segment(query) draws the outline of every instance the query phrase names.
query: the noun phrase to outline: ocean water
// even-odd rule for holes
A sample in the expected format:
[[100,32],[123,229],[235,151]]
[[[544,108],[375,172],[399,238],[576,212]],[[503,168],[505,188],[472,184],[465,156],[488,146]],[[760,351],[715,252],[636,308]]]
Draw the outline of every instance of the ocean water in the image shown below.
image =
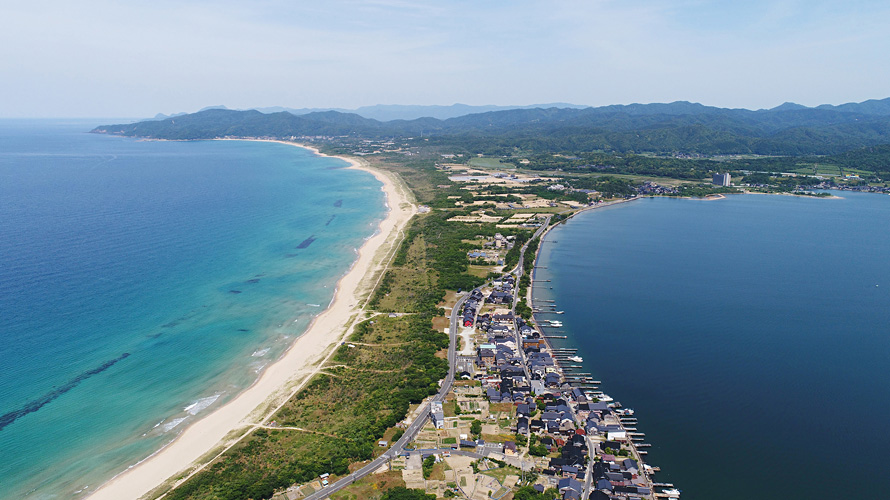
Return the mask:
[[535,299],[555,299],[568,339],[554,342],[578,348],[586,369],[603,382],[602,390],[635,411],[650,447],[647,461],[662,468],[655,478],[680,487],[684,499],[886,498],[890,483],[885,464],[890,446],[890,383],[890,258],[890,196],[838,192],[843,200],[747,195],[716,201],[645,199],[582,214],[550,232],[542,246],[536,279],[553,281],[534,285]]
[[355,261],[355,251],[375,230],[386,211],[380,184],[368,173],[344,169],[344,161],[314,156],[310,151],[282,144],[237,141],[151,142],[89,134],[96,121],[38,121],[0,120],[0,372],[0,499],[78,498],[170,441],[185,427],[250,384],[266,364],[273,362],[330,302],[337,281]]

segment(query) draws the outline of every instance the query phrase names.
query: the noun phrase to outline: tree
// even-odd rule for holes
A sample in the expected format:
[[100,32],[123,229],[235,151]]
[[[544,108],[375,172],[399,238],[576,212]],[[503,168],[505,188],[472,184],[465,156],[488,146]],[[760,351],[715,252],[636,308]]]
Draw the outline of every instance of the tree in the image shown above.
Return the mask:
[[513,496],[514,500],[554,500],[560,496],[557,490],[553,488],[548,489],[543,492],[539,492],[531,486],[523,486],[517,490]]
[[529,447],[529,454],[535,456],[544,456],[548,455],[547,449],[544,445],[538,444],[534,444]]
[[422,470],[424,479],[429,479],[432,473],[432,470],[435,463],[435,455],[431,455],[424,459],[422,465]]
[[474,419],[470,427],[471,434],[478,437],[481,433],[482,428],[482,424],[480,420],[476,419]]

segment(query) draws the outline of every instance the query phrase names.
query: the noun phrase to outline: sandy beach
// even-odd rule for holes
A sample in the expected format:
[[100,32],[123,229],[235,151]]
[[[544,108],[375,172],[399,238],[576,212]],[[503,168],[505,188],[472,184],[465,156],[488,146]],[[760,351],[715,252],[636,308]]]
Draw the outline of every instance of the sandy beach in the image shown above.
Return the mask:
[[[150,493],[162,491],[195,473],[211,460],[239,441],[253,427],[267,423],[266,419],[298,391],[335,351],[333,347],[345,338],[362,309],[370,292],[394,253],[406,224],[416,212],[410,191],[397,177],[390,173],[372,169],[355,159],[338,157],[351,164],[349,168],[370,172],[383,186],[389,211],[374,235],[364,242],[352,267],[340,280],[330,306],[318,316],[280,359],[265,370],[257,381],[231,401],[190,426],[173,442],[147,459],[110,480],[88,497],[92,500],[113,500],[138,499]],[[315,148],[284,141],[268,141],[303,147],[321,155]]]

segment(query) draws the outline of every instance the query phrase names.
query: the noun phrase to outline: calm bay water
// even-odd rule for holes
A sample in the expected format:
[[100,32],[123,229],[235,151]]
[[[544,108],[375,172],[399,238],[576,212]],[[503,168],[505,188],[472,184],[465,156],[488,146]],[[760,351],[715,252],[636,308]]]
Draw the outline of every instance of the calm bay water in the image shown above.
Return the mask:
[[732,196],[720,201],[648,199],[584,213],[548,233],[542,248],[536,278],[553,282],[534,286],[535,299],[555,299],[568,338],[557,345],[578,347],[586,369],[603,382],[603,391],[637,411],[638,427],[652,445],[647,462],[663,467],[656,479],[677,484],[686,499],[884,498],[890,488],[885,462],[890,448],[890,385],[886,380],[890,363],[890,196],[841,192],[842,200],[765,196]]
[[344,162],[287,145],[245,142],[144,142],[85,133],[98,122],[0,121],[0,436],[0,498],[73,498],[90,491],[103,481],[171,440],[182,428],[250,384],[265,365],[275,360],[332,299],[335,283],[355,260],[355,249],[372,234],[385,211],[379,183],[368,173],[343,170]]

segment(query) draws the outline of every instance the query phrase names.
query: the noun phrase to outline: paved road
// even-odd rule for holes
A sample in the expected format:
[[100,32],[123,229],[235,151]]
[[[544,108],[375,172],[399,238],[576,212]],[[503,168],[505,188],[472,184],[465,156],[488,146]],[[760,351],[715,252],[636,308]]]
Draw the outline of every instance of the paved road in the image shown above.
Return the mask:
[[[346,487],[358,480],[372,473],[403,452],[405,445],[414,440],[417,433],[426,422],[429,414],[429,405],[424,405],[417,417],[406,429],[402,437],[383,454],[355,472],[306,497],[306,500],[321,500]],[[454,380],[456,368],[456,348],[458,332],[458,321],[460,308],[471,294],[467,293],[458,299],[451,312],[449,332],[450,340],[448,352],[449,371],[433,401],[442,401],[450,390]],[[516,275],[517,279],[522,276],[524,255],[528,242],[521,248],[519,261],[516,268],[511,272]],[[548,217],[543,225],[536,230],[530,241],[537,237],[548,227],[551,217]],[[483,456],[472,452],[464,452],[457,450],[451,453],[481,458]],[[515,307],[518,300],[518,295],[514,297],[512,309],[515,313]]]
[[585,484],[584,486],[582,500],[588,500],[591,493],[592,479],[592,469],[594,462],[594,445],[589,435],[585,437],[587,442],[589,455],[589,460],[585,477]]
[[[355,472],[306,497],[306,500],[321,500],[346,487],[358,480],[374,472],[401,453],[405,445],[413,441],[417,433],[427,421],[429,414],[429,407],[427,403],[420,411],[417,418],[406,428],[402,437],[383,454]],[[454,307],[451,314],[449,332],[450,340],[448,352],[449,371],[433,401],[442,401],[450,390],[454,380],[455,371],[456,350],[459,312],[462,305],[469,298],[469,293],[459,298]]]
[[[407,452],[402,454],[411,454],[428,452],[437,453],[449,452],[453,456],[465,456],[478,459],[493,458],[490,453],[481,453],[470,451],[460,449],[456,450],[452,448],[437,448],[433,449],[425,449]],[[528,471],[534,467],[534,461],[525,461],[518,457],[504,457],[503,461],[520,469]]]
[[[514,339],[519,350],[526,379],[531,382],[532,378],[529,369],[524,349],[522,349],[521,337],[516,319],[515,320],[516,307],[520,298],[518,293],[519,291],[519,280],[523,274],[524,258],[524,254],[528,247],[528,243],[538,237],[549,225],[552,216],[548,216],[542,225],[536,231],[533,235],[520,250],[519,262],[516,267],[511,272],[516,278],[517,282],[511,311],[514,315]],[[533,303],[529,302],[529,307],[533,307]]]

